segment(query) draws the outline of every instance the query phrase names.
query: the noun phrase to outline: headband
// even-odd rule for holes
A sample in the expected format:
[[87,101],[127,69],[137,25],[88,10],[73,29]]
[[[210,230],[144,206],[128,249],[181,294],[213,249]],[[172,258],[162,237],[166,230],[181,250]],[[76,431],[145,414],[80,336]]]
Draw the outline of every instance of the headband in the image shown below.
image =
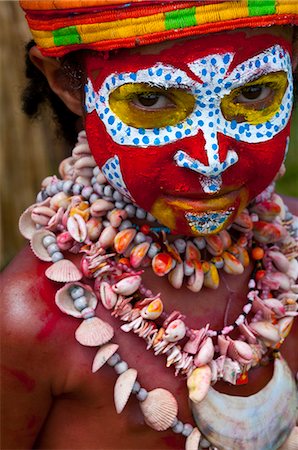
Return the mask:
[[137,0],[74,0],[21,0],[20,4],[26,13],[26,17],[34,39],[36,43],[44,55],[58,57],[79,49],[88,49],[102,51],[132,47],[160,42],[189,36],[247,27],[253,28],[274,25],[298,24],[298,0],[235,0],[231,1],[219,0],[176,1],[168,0],[157,1]]

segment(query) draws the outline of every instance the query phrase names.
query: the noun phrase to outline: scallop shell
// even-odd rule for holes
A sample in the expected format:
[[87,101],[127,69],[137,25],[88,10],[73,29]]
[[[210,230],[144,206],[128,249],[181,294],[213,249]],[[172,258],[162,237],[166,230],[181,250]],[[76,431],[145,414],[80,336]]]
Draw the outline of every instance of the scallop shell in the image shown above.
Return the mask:
[[166,390],[161,388],[157,388],[149,392],[147,397],[144,401],[140,403],[140,407],[144,416],[146,424],[152,428],[157,431],[163,431],[169,428],[172,424],[177,415],[178,411],[178,407],[177,402],[175,398],[170,392]]
[[75,308],[73,300],[71,296],[70,291],[72,287],[79,286],[84,289],[84,296],[86,297],[87,305],[95,311],[97,304],[97,299],[94,293],[91,288],[87,285],[81,284],[83,283],[70,283],[66,284],[60,289],[56,293],[55,298],[55,302],[58,307],[62,312],[77,318],[82,318],[82,313]]
[[76,340],[82,345],[87,346],[99,346],[104,344],[108,342],[114,336],[114,331],[112,327],[106,322],[102,320],[97,317],[90,317],[92,318],[85,319],[76,330],[75,335]]
[[114,353],[118,350],[119,346],[119,345],[112,343],[107,343],[102,346],[97,352],[93,361],[92,368],[92,373],[94,373],[100,369]]
[[206,396],[210,386],[212,374],[209,365],[205,365],[195,369],[187,379],[187,385],[189,392],[189,397],[192,402],[197,403],[202,401]]
[[19,229],[21,234],[27,239],[31,239],[33,235],[36,231],[36,225],[33,221],[31,217],[31,213],[34,208],[37,205],[35,204],[27,208],[21,215],[19,219]]
[[64,282],[66,283],[74,281],[79,281],[83,276],[80,270],[76,267],[74,263],[66,259],[64,259],[56,262],[48,268],[45,272],[46,277],[53,281],[60,282]]
[[56,241],[56,237],[55,234],[45,229],[40,229],[42,230],[35,231],[30,242],[30,245],[33,252],[39,259],[43,261],[49,262],[51,261],[51,257],[48,252],[46,248],[43,244],[43,239],[47,236],[51,236],[55,238]]
[[203,400],[198,403],[192,403],[191,407],[195,422],[202,433],[213,446],[221,449],[246,450],[260,450],[277,449],[285,440],[296,421],[297,395],[295,382],[285,361],[275,358],[274,372],[273,377],[267,385],[256,394],[246,397],[226,395],[216,391],[211,387]]
[[200,431],[195,427],[187,438],[185,444],[185,450],[198,450],[200,441],[201,435]]
[[286,441],[279,449],[280,450],[297,450],[298,448],[298,426],[297,426],[295,427],[294,427],[290,435]]
[[135,382],[137,377],[137,370],[133,369],[134,368],[130,368],[122,373],[117,379],[114,389],[114,401],[116,410],[119,415],[123,410],[126,405],[132,391]]

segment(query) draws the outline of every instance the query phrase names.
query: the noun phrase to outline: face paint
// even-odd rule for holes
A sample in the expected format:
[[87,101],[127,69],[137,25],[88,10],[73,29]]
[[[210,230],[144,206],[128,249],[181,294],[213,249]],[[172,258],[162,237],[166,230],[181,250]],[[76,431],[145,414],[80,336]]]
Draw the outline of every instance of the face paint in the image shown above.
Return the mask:
[[207,234],[217,232],[228,225],[245,205],[271,182],[283,161],[289,129],[289,119],[291,114],[293,85],[289,44],[280,37],[265,35],[247,37],[244,32],[231,35],[222,34],[178,43],[156,55],[128,55],[122,59],[121,55],[103,62],[91,55],[86,58],[88,81],[86,88],[86,128],[89,142],[95,158],[109,180],[115,187],[174,231],[186,234]]

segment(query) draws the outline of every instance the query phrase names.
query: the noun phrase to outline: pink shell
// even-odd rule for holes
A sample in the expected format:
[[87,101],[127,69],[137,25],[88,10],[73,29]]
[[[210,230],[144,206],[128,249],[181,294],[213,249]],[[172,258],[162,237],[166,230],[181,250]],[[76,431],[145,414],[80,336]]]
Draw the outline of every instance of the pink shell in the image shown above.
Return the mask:
[[249,345],[245,342],[237,340],[233,340],[228,337],[229,344],[228,351],[228,356],[230,356],[233,360],[237,361],[241,364],[248,364],[252,361],[253,357],[253,353]]
[[265,200],[253,206],[252,211],[254,212],[259,216],[260,220],[264,220],[270,222],[272,221],[280,214],[281,210],[280,206],[276,203],[271,201]]
[[113,227],[117,228],[121,225],[122,221],[126,219],[127,217],[127,213],[125,210],[121,209],[115,209],[111,211],[109,217],[110,222]]
[[228,248],[232,245],[232,240],[230,234],[227,230],[221,230],[223,231],[219,232],[219,235],[221,239],[223,247],[224,250]]
[[102,281],[100,285],[99,292],[100,290],[100,296],[102,303],[107,310],[112,309],[115,305],[117,301],[118,297],[118,296],[114,291],[108,282]]
[[51,236],[55,238],[56,240],[56,238],[55,234],[45,229],[40,229],[42,230],[35,231],[30,242],[30,245],[33,252],[39,259],[43,261],[49,262],[51,261],[51,257],[43,244],[43,239],[47,236]]
[[130,396],[135,382],[137,377],[137,370],[133,369],[134,368],[130,368],[124,372],[118,377],[114,387],[114,401],[116,410],[119,415],[123,410],[126,405],[128,400]]
[[232,227],[237,230],[243,232],[247,232],[251,230],[252,230],[253,224],[251,219],[249,215],[247,210],[244,210],[236,219],[233,224]]
[[118,294],[121,294],[126,296],[131,295],[137,291],[140,286],[142,280],[140,276],[138,275],[134,275],[125,278],[121,280],[112,286],[114,292]]
[[177,415],[178,411],[178,407],[177,402],[175,398],[170,392],[166,390],[161,388],[157,388],[149,392],[147,397],[144,401],[140,403],[140,407],[144,416],[144,419],[147,425],[157,431],[163,431],[169,428],[172,424]]
[[194,364],[198,367],[202,366],[209,363],[213,358],[214,354],[214,346],[211,338],[207,337],[203,344],[201,346],[199,350],[199,351],[194,358]]
[[119,346],[119,345],[112,343],[107,343],[102,346],[97,352],[95,357],[93,361],[92,369],[92,373],[94,373],[100,369],[114,353],[118,350]]
[[132,250],[130,254],[130,262],[133,268],[135,268],[139,267],[142,263],[149,249],[150,245],[151,244],[147,242],[143,242],[135,246]]
[[93,317],[84,320],[77,329],[75,333],[75,337],[78,342],[82,345],[87,346],[99,346],[104,344],[108,342],[114,336],[114,331],[112,327],[106,322],[102,320],[97,317]]
[[56,293],[55,298],[55,302],[59,309],[64,313],[72,316],[78,318],[82,318],[82,313],[75,308],[73,300],[70,294],[70,288],[76,286],[80,286],[85,290],[84,295],[86,299],[88,307],[95,310],[97,303],[97,299],[94,293],[91,288],[87,285],[77,282],[75,283],[70,283],[66,284],[60,289]]
[[66,283],[75,281],[79,281],[83,276],[81,272],[75,265],[75,264],[68,260],[65,259],[58,261],[51,265],[45,272],[46,277],[53,281]]

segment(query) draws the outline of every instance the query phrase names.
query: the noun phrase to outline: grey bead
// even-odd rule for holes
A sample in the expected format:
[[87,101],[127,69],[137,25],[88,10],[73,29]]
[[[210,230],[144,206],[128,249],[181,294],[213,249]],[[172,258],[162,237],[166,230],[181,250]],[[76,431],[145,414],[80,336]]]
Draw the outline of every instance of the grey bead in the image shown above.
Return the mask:
[[51,258],[53,262],[54,263],[58,261],[63,260],[64,258],[63,254],[59,251],[57,252],[55,252],[52,256],[51,254]]
[[93,189],[95,193],[101,196],[103,195],[104,191],[104,185],[98,184],[100,183],[96,183],[93,185]]
[[183,266],[184,270],[185,277],[186,276],[191,276],[194,272],[194,267],[189,265],[184,262]]
[[137,381],[135,381],[135,382],[132,389],[132,393],[135,394],[136,394],[140,391],[141,387],[139,382]]
[[127,197],[123,196],[123,200],[126,204],[130,204],[131,203],[131,199]]
[[65,194],[69,194],[72,193],[72,189],[73,183],[71,180],[68,180],[63,183],[63,191]]
[[76,285],[72,287],[70,291],[70,294],[73,300],[77,299],[83,296],[84,296],[85,292],[84,288],[78,285]]
[[94,185],[97,181],[96,176],[93,176],[91,179],[91,185]]
[[51,194],[54,195],[58,193],[59,191],[59,190],[56,182],[55,184],[51,185]]
[[147,213],[146,218],[149,222],[155,222],[156,220],[154,216],[150,213]]
[[119,354],[118,353],[114,353],[107,361],[107,364],[112,367],[114,367],[121,359]]
[[118,209],[123,209],[125,206],[125,202],[123,201],[116,201],[115,203],[115,207]]
[[59,180],[56,185],[58,190],[59,190],[59,192],[63,191],[63,187],[64,183],[63,180]]
[[147,215],[146,211],[141,208],[137,208],[136,211],[136,217],[139,219],[145,219],[146,217],[146,213]]
[[100,172],[100,170],[98,166],[95,166],[93,170],[93,175],[96,177]]
[[205,448],[208,449],[210,445],[210,444],[208,440],[204,438],[203,437],[200,441],[200,448],[201,446],[204,450]]
[[45,190],[48,195],[48,196],[52,196],[52,185],[50,184],[48,185],[47,186]]
[[43,243],[44,247],[48,248],[51,244],[56,243],[56,237],[50,235],[43,237]]
[[182,422],[178,420],[177,424],[173,427],[172,425],[172,428],[173,432],[177,434],[182,433],[183,429],[183,424]]
[[110,185],[106,185],[104,188],[104,195],[108,197],[113,197],[113,194],[114,190]]
[[147,390],[143,388],[142,387],[136,396],[138,400],[142,402],[143,401],[147,398],[148,394]]
[[198,238],[200,237],[193,239],[193,242],[198,248],[199,249],[201,250],[205,248],[206,246],[206,242],[204,238]]
[[80,195],[83,188],[83,185],[79,184],[80,183],[75,183],[72,190],[73,190],[73,194],[76,195]]
[[119,375],[127,371],[128,369],[128,365],[125,361],[121,361],[117,363],[114,367],[115,372]]
[[179,238],[174,241],[174,244],[176,248],[179,253],[183,253],[185,251],[186,247],[186,243],[184,239]]
[[183,429],[182,434],[183,436],[187,437],[191,434],[193,430],[193,426],[190,424],[187,423],[183,425]]
[[150,257],[148,258],[153,258],[159,251],[160,250],[156,245],[154,242],[153,244],[151,244],[147,254]]
[[49,197],[46,191],[47,190],[43,190],[41,191],[42,199],[43,201],[47,199]]
[[50,256],[51,256],[55,253],[60,251],[60,250],[57,244],[55,243],[50,244],[47,248],[47,250]]
[[123,201],[123,197],[121,193],[116,190],[115,190],[113,194],[113,199],[116,201]]
[[93,203],[100,198],[99,197],[96,193],[94,193],[92,194],[91,195],[89,199],[89,202],[92,204]]
[[146,237],[142,232],[138,232],[135,237],[134,239],[135,243],[139,244],[144,242],[146,241]]
[[171,427],[173,427],[177,425],[178,421],[179,421],[177,417],[175,417],[172,423]]
[[86,199],[88,199],[91,195],[93,192],[93,188],[90,186],[85,186],[82,191],[81,195]]
[[36,202],[39,203],[43,201],[43,197],[42,192],[41,190],[37,195],[36,198]]
[[129,204],[125,206],[124,209],[126,212],[129,218],[131,218],[135,216],[136,209],[134,205],[130,204]]
[[74,300],[74,304],[75,308],[79,311],[81,311],[87,307],[88,305],[86,297],[84,295]]
[[124,220],[119,227],[119,231],[121,231],[125,229],[133,227],[132,226],[132,222],[128,220]]

